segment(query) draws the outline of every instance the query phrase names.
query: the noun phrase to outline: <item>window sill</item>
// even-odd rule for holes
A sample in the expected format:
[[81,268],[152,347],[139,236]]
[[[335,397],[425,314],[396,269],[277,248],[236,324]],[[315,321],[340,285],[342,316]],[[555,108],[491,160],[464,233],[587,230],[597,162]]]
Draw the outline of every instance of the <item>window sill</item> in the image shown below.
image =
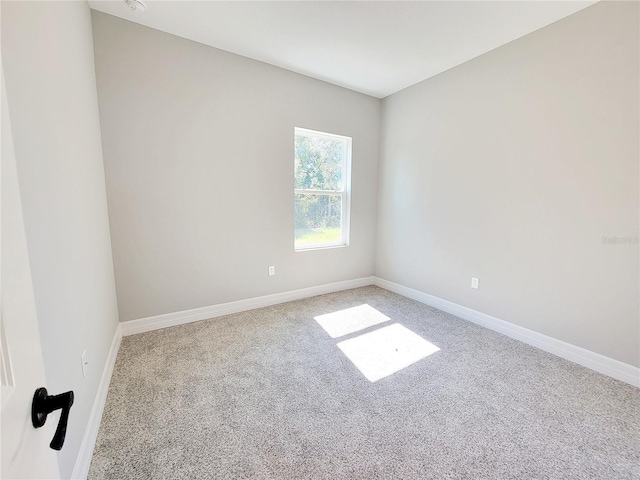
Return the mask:
[[331,245],[313,246],[301,248],[294,248],[295,253],[305,252],[310,251],[324,250],[341,248],[345,248],[349,246],[348,244],[340,244],[338,245]]

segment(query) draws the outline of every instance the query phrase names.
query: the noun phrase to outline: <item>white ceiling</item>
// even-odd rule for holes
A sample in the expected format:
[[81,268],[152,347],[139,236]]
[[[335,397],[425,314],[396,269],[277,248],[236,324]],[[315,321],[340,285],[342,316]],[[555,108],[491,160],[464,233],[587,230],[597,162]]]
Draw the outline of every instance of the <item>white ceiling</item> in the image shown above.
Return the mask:
[[485,53],[596,3],[592,1],[322,1],[172,1],[146,0],[147,7],[144,13],[132,12],[122,0],[97,1],[89,0],[91,8],[150,27],[377,97],[382,98]]

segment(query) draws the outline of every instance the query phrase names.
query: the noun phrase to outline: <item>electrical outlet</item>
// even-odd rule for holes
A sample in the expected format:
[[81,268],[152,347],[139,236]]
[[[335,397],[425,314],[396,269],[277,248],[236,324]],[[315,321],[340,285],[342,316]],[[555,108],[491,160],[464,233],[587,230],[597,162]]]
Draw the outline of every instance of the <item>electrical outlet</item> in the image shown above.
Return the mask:
[[479,289],[479,280],[478,278],[472,277],[471,284],[471,288],[475,289]]
[[269,266],[268,269],[268,275],[270,276],[274,276],[275,274],[275,266]]
[[81,358],[82,369],[83,377],[84,379],[86,376],[86,372],[88,364],[88,362],[86,356],[86,351],[83,351]]

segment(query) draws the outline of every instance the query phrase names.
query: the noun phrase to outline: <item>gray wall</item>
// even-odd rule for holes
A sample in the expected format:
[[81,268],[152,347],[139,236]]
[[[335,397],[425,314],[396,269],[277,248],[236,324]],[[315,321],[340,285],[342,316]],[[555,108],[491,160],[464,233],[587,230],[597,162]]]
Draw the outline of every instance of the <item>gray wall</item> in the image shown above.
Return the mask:
[[[90,10],[86,2],[6,2],[2,1],[2,55],[24,217],[28,251],[48,389],[53,394],[74,389],[76,400],[71,411],[65,445],[59,456],[61,475],[68,478],[72,472],[118,320],[111,251],[95,79]],[[88,355],[89,365],[87,377],[83,379],[80,357],[85,349]]]
[[[603,2],[382,101],[93,11],[94,45],[117,288],[122,321],[374,274],[634,365],[640,365],[638,244],[603,244],[603,237],[638,236],[638,5],[633,3]],[[295,125],[354,137],[352,226],[351,247],[299,253],[293,252],[292,137]],[[480,278],[480,290],[469,288],[472,275]],[[267,265],[276,265],[276,277],[267,277]],[[379,137],[382,145],[379,177],[377,170]]]
[[[120,317],[122,321],[372,275],[374,254],[380,103],[377,99],[94,11],[92,12],[96,66],[109,209]],[[351,237],[350,247],[294,253],[293,239],[293,133],[296,126],[353,137]],[[276,266],[276,276],[268,277],[268,265]]]
[[[602,2],[458,67],[384,99],[383,113],[376,268],[378,276],[443,298],[636,366],[640,365],[638,244],[603,244],[602,237],[639,236],[638,4],[634,2]],[[469,288],[472,275],[480,278],[480,290]]]

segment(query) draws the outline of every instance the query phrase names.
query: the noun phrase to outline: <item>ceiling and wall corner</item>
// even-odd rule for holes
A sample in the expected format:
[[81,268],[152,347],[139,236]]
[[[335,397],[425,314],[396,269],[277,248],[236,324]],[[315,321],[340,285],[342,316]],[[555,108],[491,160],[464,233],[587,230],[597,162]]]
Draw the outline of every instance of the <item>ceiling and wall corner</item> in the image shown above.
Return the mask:
[[[635,311],[626,292],[635,284],[627,282],[624,290],[611,284],[597,303],[595,292],[606,281],[590,273],[604,270],[631,278],[634,269],[611,267],[626,258],[623,250],[603,250],[599,236],[635,228],[632,222],[614,227],[613,218],[638,218],[624,201],[611,210],[598,200],[602,216],[584,215],[592,191],[600,191],[612,206],[617,197],[607,193],[606,179],[635,178],[633,134],[623,135],[637,119],[625,101],[634,102],[627,83],[634,75],[633,18],[618,28],[626,2],[603,2],[381,101],[377,99],[96,11],[93,15],[98,91],[121,321],[147,317],[377,274],[384,278],[518,323],[531,329],[636,365],[637,342],[627,341],[600,332],[608,301],[615,303],[616,331],[630,339]],[[349,249],[294,253],[290,193],[293,189],[291,137],[295,125],[354,137],[353,243]],[[534,303],[548,294],[549,279],[563,278],[556,269],[562,267],[566,284],[585,288],[555,288],[559,300]],[[575,246],[557,249],[557,241],[546,244],[540,237],[554,239],[554,224]],[[500,229],[517,239],[507,252],[494,237]],[[525,289],[513,279],[535,269],[538,279]],[[628,181],[617,190],[637,199],[637,187]],[[482,290],[469,289],[470,277],[481,276]],[[123,77],[148,88],[132,91],[122,81]],[[424,250],[438,235],[446,239],[440,247]],[[266,265],[277,265],[277,277],[266,277]],[[521,306],[535,304],[537,314],[520,312]],[[582,168],[588,165],[601,174],[591,175]],[[536,218],[536,235],[526,233]],[[580,299],[591,288],[590,303]],[[431,210],[442,216],[441,220],[428,217]],[[614,170],[610,152],[618,152]],[[368,256],[377,242],[377,255]],[[546,270],[542,266],[559,255]],[[552,198],[555,204],[539,208]],[[526,214],[511,210],[519,205]],[[575,193],[567,202],[566,191]],[[524,237],[514,234],[521,227]]]
[[463,63],[592,5],[595,1],[342,1],[263,2],[148,1],[144,13],[131,10],[124,1],[89,0],[90,7],[96,10],[233,53],[267,63],[379,98],[387,96]]
[[[639,4],[635,2],[602,2],[535,33],[383,100],[381,137],[376,276],[434,295],[631,365],[640,366],[639,199]],[[480,277],[480,289],[470,288],[471,277]]]
[[[372,276],[376,222],[378,149],[381,102],[375,98],[95,11],[92,15],[95,59],[108,202],[120,319],[125,321],[358,278]],[[295,126],[349,136],[353,142],[350,247],[294,252],[293,143]],[[267,265],[276,265],[276,276],[267,276]],[[144,84],[145,88],[133,89],[129,86]]]

